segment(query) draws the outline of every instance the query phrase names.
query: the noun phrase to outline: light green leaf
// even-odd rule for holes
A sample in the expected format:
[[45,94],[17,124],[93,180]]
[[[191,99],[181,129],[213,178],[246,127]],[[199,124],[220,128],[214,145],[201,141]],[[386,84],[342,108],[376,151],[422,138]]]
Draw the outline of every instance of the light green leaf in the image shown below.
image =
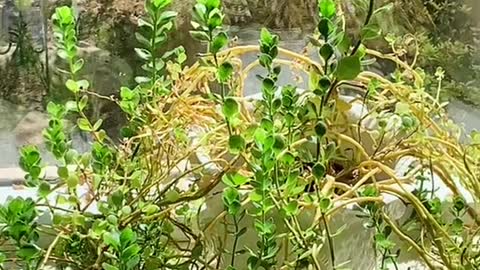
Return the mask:
[[199,41],[209,41],[210,39],[209,35],[206,33],[202,31],[190,31],[190,35],[195,39]]
[[134,49],[138,56],[144,60],[149,61],[152,57],[151,53],[147,50],[142,48],[136,48]]
[[106,245],[111,246],[117,249],[120,247],[120,237],[119,233],[114,231],[115,232],[108,232],[104,233],[103,237],[103,241]]
[[77,175],[73,174],[69,176],[66,181],[68,187],[70,188],[74,188],[78,186],[79,182],[79,177]]
[[327,18],[330,19],[336,14],[336,5],[334,1],[332,0],[320,0],[319,5],[320,12],[322,16]]
[[67,89],[74,93],[78,93],[79,91],[79,86],[77,82],[73,80],[69,79],[67,80],[65,86],[66,84]]
[[83,118],[80,118],[77,120],[77,124],[80,129],[80,130],[85,131],[92,131],[92,129],[90,123],[87,119]]
[[141,210],[147,215],[151,215],[154,214],[158,212],[160,208],[157,205],[151,204],[147,205]]
[[229,81],[233,73],[233,65],[229,62],[226,62],[222,63],[218,70],[218,77],[220,82],[225,83]]
[[81,70],[83,68],[84,64],[84,60],[82,59],[78,59],[74,64],[72,68],[71,72],[74,74]]
[[80,90],[84,91],[89,89],[90,84],[89,83],[87,80],[81,80],[77,81],[77,82],[79,89]]

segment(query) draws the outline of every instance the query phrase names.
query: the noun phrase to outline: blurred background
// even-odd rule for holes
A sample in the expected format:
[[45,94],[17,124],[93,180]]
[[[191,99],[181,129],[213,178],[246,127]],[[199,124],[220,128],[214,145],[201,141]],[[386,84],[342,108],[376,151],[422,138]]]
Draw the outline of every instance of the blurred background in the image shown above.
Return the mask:
[[[63,65],[54,52],[50,19],[55,7],[66,4],[74,7],[77,14],[81,56],[86,60],[82,76],[90,81],[95,92],[104,95],[117,95],[121,85],[135,86],[134,77],[140,73],[140,62],[133,50],[138,45],[134,36],[137,19],[143,15],[143,0],[0,0],[0,154],[0,168],[16,166],[18,158],[18,149],[25,144],[42,144],[42,130],[49,122],[43,110],[49,101],[65,101],[70,97],[63,85],[64,76],[58,69]],[[386,53],[395,52],[402,59],[425,71],[426,90],[435,94],[441,81],[441,99],[449,102],[448,109],[453,121],[469,131],[480,126],[480,0],[376,0],[374,22],[382,32],[381,38],[370,40],[368,46]],[[281,37],[281,46],[301,53],[309,41],[308,36],[313,32],[317,16],[317,0],[222,0],[230,35],[235,44],[257,44],[260,27],[267,26]],[[171,8],[179,12],[177,27],[164,51],[183,44],[188,54],[190,63],[195,61],[196,54],[205,48],[189,37],[190,13],[195,0],[175,0]],[[348,32],[354,37],[359,35],[359,30],[367,12],[369,0],[338,0],[347,19]],[[114,104],[99,99],[94,101],[89,113],[92,118],[105,118],[104,127],[110,134],[115,135],[123,121]],[[378,62],[374,69],[388,77],[396,68],[390,62]],[[89,146],[87,140],[79,134],[74,134],[73,139],[77,148],[84,149]],[[252,94],[259,91],[253,78],[248,78],[245,93]],[[281,81],[286,83],[295,79],[301,85],[301,81],[286,72]],[[256,56],[252,55],[245,61],[253,61]]]

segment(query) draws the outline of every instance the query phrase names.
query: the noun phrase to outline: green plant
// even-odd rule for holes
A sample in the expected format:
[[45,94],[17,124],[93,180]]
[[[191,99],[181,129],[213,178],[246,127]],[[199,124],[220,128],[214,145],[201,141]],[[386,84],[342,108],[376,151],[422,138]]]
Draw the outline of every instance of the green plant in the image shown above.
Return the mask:
[[[431,270],[435,263],[450,269],[474,269],[479,267],[477,238],[479,217],[458,190],[464,186],[477,202],[480,197],[479,171],[480,135],[472,134],[469,144],[460,143],[458,129],[449,122],[438,100],[424,91],[426,77],[392,54],[385,54],[365,48],[365,41],[378,34],[371,22],[375,11],[371,0],[360,38],[353,43],[346,32],[344,21],[333,0],[320,0],[317,30],[311,40],[313,47],[320,55],[320,62],[279,47],[279,37],[267,29],[262,29],[258,46],[228,47],[228,37],[223,27],[223,15],[220,0],[198,0],[194,8],[193,37],[207,45],[207,52],[191,67],[183,66],[186,57],[182,47],[163,53],[160,48],[173,26],[175,14],[167,10],[170,0],[146,0],[146,18],[140,19],[137,38],[142,47],[135,50],[144,63],[146,73],[137,80],[139,84],[133,89],[121,87],[119,99],[111,98],[126,114],[129,123],[122,129],[122,138],[109,138],[102,129],[102,120],[92,123],[85,114],[90,96],[89,83],[78,76],[84,62],[77,55],[76,19],[69,7],[58,8],[53,17],[58,53],[68,65],[66,86],[74,98],[64,104],[48,104],[50,123],[44,134],[47,147],[56,159],[58,178],[53,181],[45,179],[43,159],[36,147],[28,146],[22,149],[20,164],[26,175],[26,184],[36,187],[39,196],[36,200],[12,199],[0,208],[0,244],[13,244],[14,251],[0,254],[5,269],[10,269],[13,262],[21,269],[41,269],[50,264],[65,268],[121,270],[132,269],[346,269],[350,264],[336,250],[337,237],[348,224],[338,228],[330,221],[349,206],[357,206],[373,233],[372,242],[379,268],[397,267],[399,251],[393,236],[408,244]],[[77,118],[76,127],[93,138],[91,149],[84,154],[73,150],[64,118]],[[384,203],[384,194],[393,195],[413,210],[406,224],[399,223],[390,217]],[[309,89],[280,84],[282,65],[297,68],[309,76]],[[258,75],[261,98],[253,103],[243,96],[245,78],[258,65],[264,69],[263,75]],[[392,61],[399,67],[391,80],[363,69],[376,58]],[[435,188],[427,185],[435,173],[455,195],[451,208],[433,195]],[[352,113],[355,103],[343,97],[343,90],[352,88],[359,92],[362,108],[359,116]],[[406,156],[415,160],[403,175],[399,175],[392,165]],[[240,57],[251,52],[258,54],[258,59],[244,68]],[[42,213],[52,216],[52,225],[42,224],[38,218]],[[41,245],[37,239],[45,234],[53,239],[48,246]],[[255,239],[247,238],[249,226],[255,229]],[[212,206],[221,205],[219,212],[208,212]],[[321,259],[323,254],[329,254],[326,262]],[[374,123],[373,128],[364,122]]]

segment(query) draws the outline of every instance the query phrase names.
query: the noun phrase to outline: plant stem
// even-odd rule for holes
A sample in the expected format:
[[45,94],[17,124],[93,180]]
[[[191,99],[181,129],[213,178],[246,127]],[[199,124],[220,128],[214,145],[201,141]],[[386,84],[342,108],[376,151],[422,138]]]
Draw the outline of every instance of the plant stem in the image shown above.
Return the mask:
[[330,233],[329,227],[324,214],[322,212],[322,214],[321,218],[324,225],[327,237],[327,239],[329,244],[330,256],[332,267],[333,270],[336,270],[335,255],[333,240]]
[[[368,13],[365,21],[364,26],[367,26],[370,21],[374,11],[374,0],[370,0]],[[352,51],[351,55],[355,55],[356,51],[357,52],[361,45],[361,38],[360,38],[357,43],[353,50]]]
[[235,237],[232,249],[231,266],[234,267],[235,267],[235,262],[236,252],[238,241],[238,234],[239,230],[238,221],[236,215],[232,215],[233,219],[235,228]]

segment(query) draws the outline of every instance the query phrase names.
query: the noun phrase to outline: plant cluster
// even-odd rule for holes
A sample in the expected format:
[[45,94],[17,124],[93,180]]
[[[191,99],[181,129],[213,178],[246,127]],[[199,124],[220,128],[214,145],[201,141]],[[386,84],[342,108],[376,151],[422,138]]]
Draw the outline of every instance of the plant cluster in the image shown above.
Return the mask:
[[[0,262],[3,268],[41,269],[50,264],[61,268],[118,270],[141,269],[341,269],[356,267],[337,254],[336,239],[343,229],[332,226],[332,220],[344,209],[354,207],[372,234],[372,247],[379,270],[398,265],[398,257],[402,254],[392,237],[408,244],[430,269],[475,269],[480,268],[478,235],[480,219],[459,191],[464,186],[477,203],[480,198],[480,134],[472,134],[469,144],[459,143],[460,132],[448,119],[441,104],[424,90],[425,75],[414,70],[394,54],[385,54],[365,48],[364,43],[378,34],[371,20],[375,13],[372,0],[368,9],[360,37],[354,41],[345,31],[345,19],[333,0],[319,0],[318,23],[311,46],[320,56],[320,61],[279,47],[279,37],[263,28],[258,45],[230,47],[228,35],[223,26],[224,17],[221,0],[198,0],[194,6],[191,36],[208,46],[200,60],[190,67],[185,67],[186,54],[181,47],[161,54],[161,47],[174,27],[175,13],[167,10],[171,0],[146,0],[146,16],[139,20],[137,55],[144,61],[142,76],[137,77],[136,88],[121,87],[119,99],[104,97],[119,105],[130,121],[122,130],[122,138],[109,138],[102,129],[102,120],[92,123],[84,113],[91,96],[99,96],[89,90],[89,82],[78,77],[84,61],[77,55],[76,19],[70,7],[59,7],[52,18],[58,54],[68,65],[66,86],[74,99],[63,104],[48,104],[50,123],[44,134],[47,147],[57,160],[58,177],[52,181],[44,177],[44,163],[37,148],[29,145],[22,149],[20,164],[25,173],[25,183],[38,189],[38,199],[12,199],[0,208]],[[76,127],[93,137],[91,151],[82,154],[74,150],[63,120],[66,116],[78,118]],[[294,85],[280,85],[279,80],[284,66],[297,68],[309,76],[309,89],[299,89]],[[392,219],[385,206],[384,197],[388,194],[397,198],[413,210],[406,222],[400,223]],[[243,95],[245,79],[257,65],[265,71],[257,76],[261,98],[253,104]],[[395,62],[399,69],[391,79],[363,70],[377,58]],[[456,195],[450,206],[435,195],[434,174]],[[412,158],[416,161],[400,176],[392,166],[404,158]],[[241,57],[253,51],[259,58],[244,68]],[[344,92],[351,89],[360,94],[351,101]],[[50,225],[39,221],[44,213],[53,217]],[[356,120],[351,113],[359,103],[362,109]],[[255,240],[248,242],[249,228],[253,228]],[[218,214],[209,208],[222,203]],[[48,245],[42,245],[42,237],[50,240]]]

